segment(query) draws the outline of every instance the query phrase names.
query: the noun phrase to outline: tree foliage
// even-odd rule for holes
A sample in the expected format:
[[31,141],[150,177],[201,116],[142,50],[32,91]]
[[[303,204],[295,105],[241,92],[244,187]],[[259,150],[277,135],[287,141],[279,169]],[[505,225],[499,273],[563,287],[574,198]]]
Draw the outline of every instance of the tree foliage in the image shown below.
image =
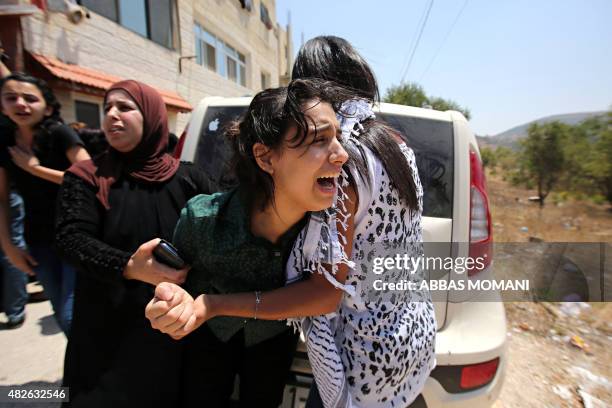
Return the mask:
[[555,122],[530,126],[527,138],[521,141],[519,152],[505,147],[498,147],[493,150],[486,147],[481,148],[481,156],[485,165],[491,170],[500,169],[504,178],[515,184],[521,184],[529,188],[537,188],[540,198],[540,205],[544,206],[545,199],[553,189],[564,196],[570,194],[574,196],[589,196],[596,202],[607,202],[612,205],[612,110],[605,115],[593,117],[573,126]]
[[494,169],[497,165],[497,158],[494,150],[488,147],[483,147],[481,148],[480,149],[480,153],[482,161],[483,167],[491,169]]
[[544,206],[545,200],[553,188],[560,178],[565,165],[564,143],[568,137],[570,126],[557,121],[540,125],[535,123],[529,127],[527,138],[521,141],[521,157],[522,165],[528,178],[534,182],[538,191],[540,207]]
[[472,117],[469,109],[461,106],[455,101],[438,97],[428,96],[421,85],[414,83],[399,84],[401,85],[392,86],[387,90],[383,99],[386,102],[417,107],[430,107],[439,111],[453,110],[461,112],[468,120]]
[[609,111],[606,117],[598,119],[598,123],[586,124],[594,134],[591,151],[587,161],[584,166],[585,172],[588,177],[591,177],[594,184],[601,194],[603,194],[608,202],[612,205],[612,111]]

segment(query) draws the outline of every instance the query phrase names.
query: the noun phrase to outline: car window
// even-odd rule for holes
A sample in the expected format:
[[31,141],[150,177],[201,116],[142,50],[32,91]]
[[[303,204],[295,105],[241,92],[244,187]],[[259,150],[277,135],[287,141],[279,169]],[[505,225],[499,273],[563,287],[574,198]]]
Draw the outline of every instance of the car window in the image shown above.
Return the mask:
[[454,153],[452,122],[447,122],[394,114],[377,113],[378,117],[400,132],[403,138],[415,153],[418,169],[424,192],[424,204],[423,215],[433,217],[452,218],[453,180],[453,151]]
[[[423,215],[433,217],[452,218],[453,178],[453,142],[452,123],[394,114],[377,113],[378,117],[400,132],[407,143],[415,152],[419,173],[424,191],[424,208]],[[221,106],[208,108],[203,123],[194,161],[198,165],[206,172],[209,178],[222,188],[226,188],[235,182],[235,178],[230,169],[231,147],[229,143],[224,137],[224,132],[230,122],[240,117],[246,110],[246,106],[225,107]]]
[[231,161],[231,146],[228,140],[224,136],[225,131],[230,123],[234,120],[239,119],[242,114],[247,110],[247,106],[238,106],[234,107],[208,107],[203,122],[195,156],[194,163],[204,170],[208,176],[220,189],[225,188],[235,183],[235,178],[231,172],[230,159]]

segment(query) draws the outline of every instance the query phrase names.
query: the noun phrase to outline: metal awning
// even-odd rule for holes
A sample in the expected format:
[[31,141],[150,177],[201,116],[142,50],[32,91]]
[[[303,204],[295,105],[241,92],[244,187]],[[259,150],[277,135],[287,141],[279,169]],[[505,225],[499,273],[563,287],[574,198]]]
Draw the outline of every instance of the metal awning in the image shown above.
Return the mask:
[[[70,64],[63,62],[56,58],[30,52],[31,57],[37,63],[49,74],[54,78],[69,85],[71,89],[87,93],[99,94],[105,91],[114,83],[124,79],[119,77],[74,64]],[[163,90],[152,86],[159,92],[167,106],[168,109],[176,110],[182,112],[190,112],[193,108],[185,99],[175,92]]]

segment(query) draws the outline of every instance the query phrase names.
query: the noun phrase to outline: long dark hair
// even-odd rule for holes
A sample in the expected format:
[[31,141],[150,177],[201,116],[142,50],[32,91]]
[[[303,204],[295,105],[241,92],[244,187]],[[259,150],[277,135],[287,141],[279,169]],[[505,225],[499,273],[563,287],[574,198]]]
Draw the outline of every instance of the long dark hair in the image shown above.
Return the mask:
[[263,210],[274,199],[274,185],[272,177],[260,168],[253,153],[253,147],[255,143],[260,143],[273,150],[281,147],[288,129],[293,125],[297,125],[297,132],[288,140],[289,148],[296,148],[305,143],[308,133],[309,121],[304,112],[303,104],[308,101],[313,100],[330,103],[336,112],[343,101],[352,94],[329,82],[317,80],[297,80],[291,82],[288,87],[282,87],[264,90],[254,97],[242,118],[230,124],[225,133],[231,143],[234,154],[231,163],[232,169],[241,187],[256,205],[260,205]]
[[[46,138],[57,125],[64,123],[60,115],[61,106],[52,90],[45,81],[39,78],[23,73],[16,72],[0,80],[0,91],[6,83],[11,80],[33,84],[39,89],[48,107],[51,107],[52,111],[50,115],[44,117],[35,127],[35,144],[40,147],[49,142]],[[6,123],[11,131],[15,130],[17,126],[7,115],[2,115],[7,119],[2,122]]]
[[356,96],[373,101],[379,101],[379,93],[378,86],[375,76],[367,63],[348,41],[342,38],[334,36],[318,36],[306,42],[299,51],[292,69],[292,79],[318,78],[334,82],[354,92]]
[[[373,72],[367,63],[348,41],[334,36],[318,36],[306,42],[300,50],[293,66],[292,79],[319,78],[332,81],[352,92],[351,98],[362,98],[374,103],[379,101],[379,95],[378,86]],[[402,139],[398,131],[376,120],[368,120],[363,124],[364,129],[357,138],[362,144],[370,149],[382,162],[389,175],[391,181],[398,190],[400,199],[411,208],[418,209],[418,202],[416,188],[411,169],[397,142]],[[365,182],[369,182],[368,169],[362,153],[350,143],[342,143],[349,154],[348,166],[354,168],[356,172]]]

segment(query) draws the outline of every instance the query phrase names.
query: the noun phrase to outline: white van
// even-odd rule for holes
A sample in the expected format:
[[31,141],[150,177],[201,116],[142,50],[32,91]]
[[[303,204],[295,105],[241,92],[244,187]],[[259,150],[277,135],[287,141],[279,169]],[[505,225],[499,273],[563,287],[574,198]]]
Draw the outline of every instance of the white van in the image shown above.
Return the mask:
[[[484,173],[476,140],[463,115],[454,111],[442,112],[393,104],[381,103],[375,110],[377,116],[399,131],[416,154],[418,170],[424,189],[423,235],[425,243],[437,243],[426,256],[478,257],[483,255],[488,260],[483,270],[468,271],[469,278],[492,276],[492,225]],[[461,292],[448,291],[434,299],[438,330],[436,341],[437,366],[429,378],[421,395],[411,407],[449,407],[476,408],[492,406],[500,394],[506,363],[506,322],[504,308],[498,293],[486,294],[486,299]],[[182,160],[197,163],[213,181],[222,181],[229,156],[229,146],[222,136],[227,123],[243,114],[251,101],[250,97],[235,98],[207,97],[202,100],[193,112],[188,129],[177,147],[175,154]],[[283,407],[300,407],[304,405],[312,377],[303,344],[298,347],[292,369],[293,379],[288,382]],[[448,273],[435,279],[451,279]]]

